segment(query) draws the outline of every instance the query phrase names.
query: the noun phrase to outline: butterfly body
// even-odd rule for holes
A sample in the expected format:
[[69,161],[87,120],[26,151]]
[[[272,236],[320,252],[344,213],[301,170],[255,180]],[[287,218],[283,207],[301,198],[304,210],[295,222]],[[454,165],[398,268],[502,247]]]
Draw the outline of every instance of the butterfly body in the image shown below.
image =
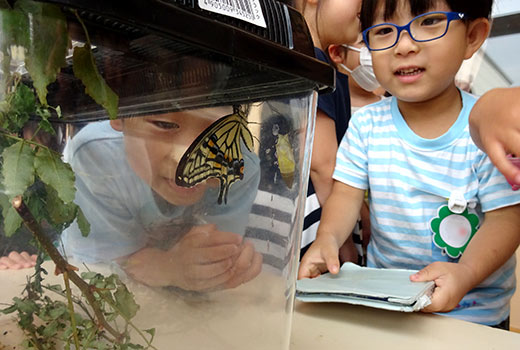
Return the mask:
[[277,137],[276,149],[276,153],[278,165],[279,170],[283,180],[286,184],[289,189],[292,188],[293,183],[294,179],[295,169],[295,165],[294,152],[289,139],[289,134],[281,135],[283,134],[278,134]]
[[184,154],[177,169],[175,178],[178,186],[191,187],[210,178],[217,178],[220,182],[218,204],[227,203],[227,195],[230,187],[235,181],[243,179],[245,166],[241,147],[241,141],[251,153],[253,149],[253,137],[249,129],[246,116],[238,107],[234,107],[234,113],[225,116],[217,120],[201,133]]

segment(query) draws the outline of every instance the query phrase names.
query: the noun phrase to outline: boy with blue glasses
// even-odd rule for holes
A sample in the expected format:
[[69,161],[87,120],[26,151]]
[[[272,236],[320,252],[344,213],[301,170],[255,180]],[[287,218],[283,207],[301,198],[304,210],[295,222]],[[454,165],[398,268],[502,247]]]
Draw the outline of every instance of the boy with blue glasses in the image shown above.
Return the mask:
[[381,86],[391,93],[393,97],[361,109],[353,117],[338,151],[332,193],[325,205],[316,241],[303,258],[299,270],[299,278],[315,277],[327,271],[337,273],[339,269],[338,251],[355,222],[357,213],[363,201],[364,190],[369,190],[372,235],[368,248],[368,267],[399,268],[421,270],[409,277],[413,281],[434,281],[436,285],[430,305],[423,311],[432,312],[446,312],[456,318],[488,325],[508,327],[509,303],[515,288],[514,272],[516,263],[513,255],[520,242],[520,194],[514,192],[486,155],[471,140],[468,127],[468,115],[477,98],[456,88],[454,78],[463,60],[472,57],[486,38],[490,27],[489,18],[493,0],[466,1],[365,0],[361,14],[364,40],[372,53],[374,71]]

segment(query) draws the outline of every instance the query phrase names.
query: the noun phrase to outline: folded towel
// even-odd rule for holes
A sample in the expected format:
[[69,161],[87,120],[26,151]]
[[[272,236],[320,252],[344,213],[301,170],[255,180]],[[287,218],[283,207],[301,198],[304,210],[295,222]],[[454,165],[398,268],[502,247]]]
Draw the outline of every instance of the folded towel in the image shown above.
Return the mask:
[[399,269],[384,269],[361,267],[352,263],[344,263],[339,273],[335,275],[328,273],[313,279],[298,280],[296,286],[296,299],[306,302],[341,302],[390,310],[407,312],[418,311],[427,306],[431,303],[430,297],[435,285],[433,281],[425,282],[411,282],[408,277],[418,271]]

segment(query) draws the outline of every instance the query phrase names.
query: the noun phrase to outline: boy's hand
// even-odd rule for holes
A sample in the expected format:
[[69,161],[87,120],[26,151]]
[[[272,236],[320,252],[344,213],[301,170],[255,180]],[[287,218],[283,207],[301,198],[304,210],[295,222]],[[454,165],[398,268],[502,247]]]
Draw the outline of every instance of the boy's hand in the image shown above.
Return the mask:
[[234,271],[234,275],[226,282],[216,288],[217,289],[227,289],[234,288],[249,281],[258,275],[261,271],[263,259],[262,255],[254,250],[253,244],[250,242],[246,242],[242,247],[240,254],[234,263],[233,267]]
[[339,247],[335,238],[330,235],[320,235],[311,245],[303,257],[301,261],[298,273],[298,279],[307,278],[313,278],[317,277],[328,270],[335,275],[339,272]]
[[21,269],[34,267],[36,263],[37,257],[36,255],[30,255],[26,252],[19,253],[14,251],[7,256],[0,257],[0,270],[13,269],[17,270]]
[[421,311],[426,312],[449,312],[455,308],[466,294],[474,287],[473,282],[473,272],[467,265],[460,263],[436,262],[427,266],[415,274],[410,276],[411,282],[417,282],[434,281],[436,286],[433,292],[431,299],[432,303]]
[[145,248],[135,253],[129,257],[125,265],[125,271],[133,278],[145,284],[152,286],[175,286],[187,290],[200,291],[234,287],[251,279],[257,275],[261,266],[252,246],[242,245],[242,236],[234,233],[219,231],[213,223],[194,227],[179,241],[167,251],[155,248]]

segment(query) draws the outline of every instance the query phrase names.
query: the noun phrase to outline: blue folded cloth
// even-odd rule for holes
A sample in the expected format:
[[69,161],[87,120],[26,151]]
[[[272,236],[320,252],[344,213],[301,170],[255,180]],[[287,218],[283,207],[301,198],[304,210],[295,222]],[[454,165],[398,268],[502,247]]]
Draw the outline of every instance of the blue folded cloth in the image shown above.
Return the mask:
[[407,312],[418,311],[430,304],[430,297],[435,285],[433,281],[425,282],[410,282],[409,276],[418,271],[399,269],[384,269],[361,267],[352,263],[344,263],[337,275],[325,274],[313,279],[306,279],[298,280],[296,286],[296,299],[306,302],[340,302],[390,310]]

